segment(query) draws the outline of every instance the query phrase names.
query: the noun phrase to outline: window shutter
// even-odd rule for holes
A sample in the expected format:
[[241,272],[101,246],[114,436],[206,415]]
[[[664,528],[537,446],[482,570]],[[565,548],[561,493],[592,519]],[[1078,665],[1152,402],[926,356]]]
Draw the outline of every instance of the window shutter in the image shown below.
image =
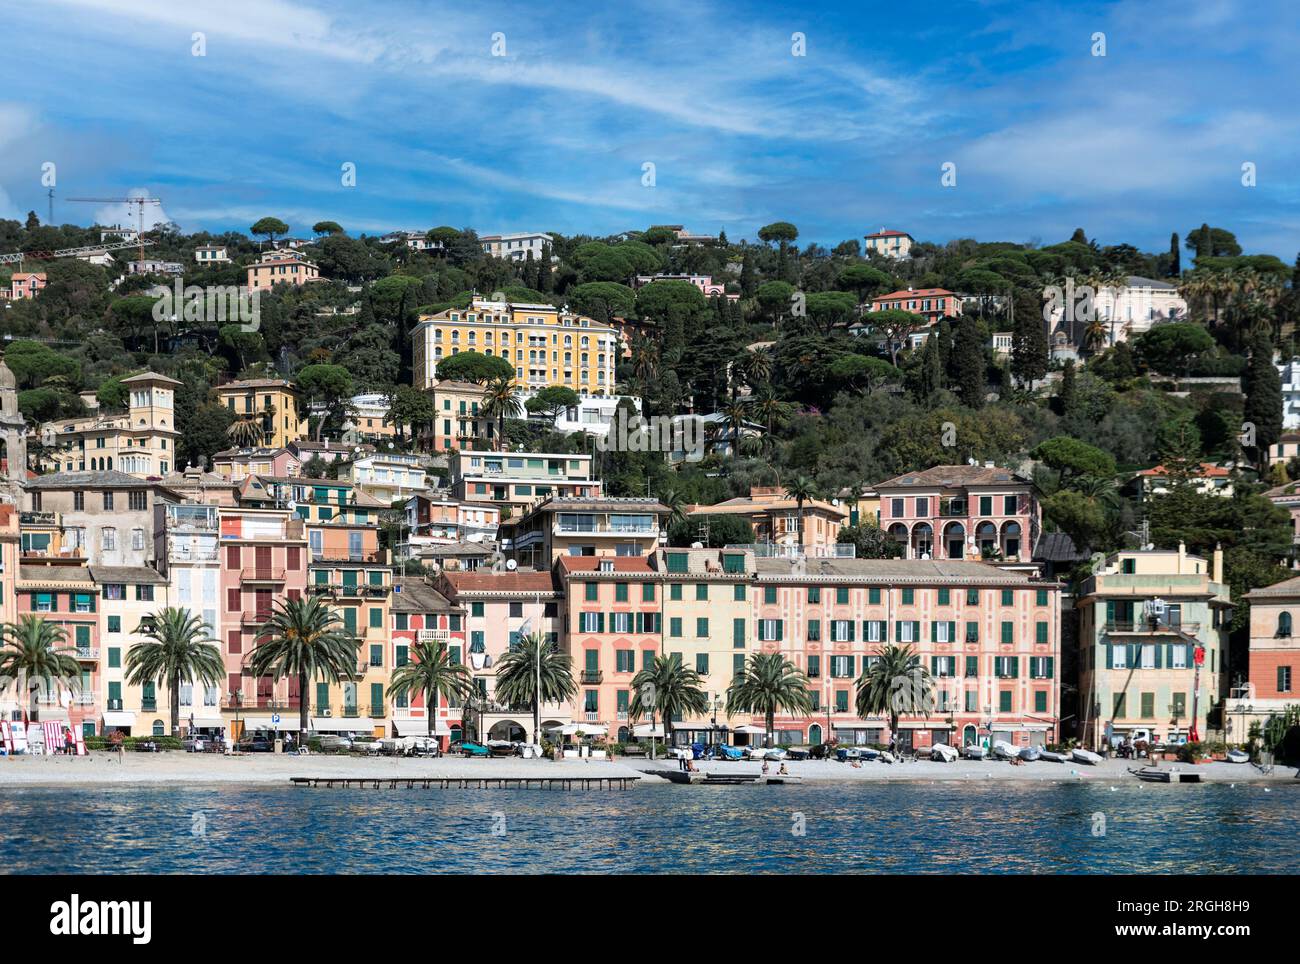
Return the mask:
[[1019,658],[1013,655],[1010,659],[1010,678],[1018,678],[1018,664]]
[[777,641],[783,641],[783,631],[784,621],[779,619],[776,622],[776,631],[777,629],[776,637]]
[[1050,679],[1054,679],[1054,657],[1046,657],[1046,678]]
[[848,635],[848,642],[855,642],[855,625],[853,620],[846,620]]
[[1113,647],[1109,644],[1105,644],[1106,661],[1105,665],[1107,669],[1113,669]]
[[903,634],[902,625],[903,627],[903,621],[899,620],[896,624],[895,637],[896,641],[901,641]]
[[1154,666],[1157,670],[1162,668],[1162,659],[1164,646],[1156,645],[1153,647],[1154,651]]

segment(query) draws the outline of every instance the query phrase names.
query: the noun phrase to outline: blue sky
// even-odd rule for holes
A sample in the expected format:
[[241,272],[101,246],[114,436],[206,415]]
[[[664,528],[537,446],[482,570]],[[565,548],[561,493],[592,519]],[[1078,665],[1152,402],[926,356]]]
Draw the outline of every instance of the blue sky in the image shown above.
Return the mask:
[[[164,214],[187,230],[246,229],[258,216],[277,214],[303,234],[317,219],[339,220],[352,234],[448,224],[489,231],[538,230],[601,234],[666,222],[751,239],[761,224],[783,218],[799,225],[802,240],[832,244],[887,226],[939,243],[956,237],[1054,243],[1080,225],[1103,243],[1130,242],[1152,251],[1205,220],[1235,231],[1246,249],[1292,259],[1300,248],[1299,25],[1289,4],[1224,0],[1140,3],[675,3],[431,3],[412,0],[43,0],[7,8],[0,70],[0,217],[46,212],[41,163],[57,164],[57,196],[117,196],[140,188],[162,198]],[[123,211],[56,201],[57,221],[125,220]],[[1241,186],[1244,162],[1256,164],[1257,187]],[[956,187],[939,183],[943,163],[956,164]],[[341,185],[343,163],[356,164],[356,187]],[[1106,57],[1090,55],[1095,32],[1106,34]],[[793,33],[806,36],[806,56],[792,56]],[[196,30],[206,37],[206,56],[191,55]],[[645,163],[655,164],[655,186],[641,183]],[[493,56],[493,34],[504,34],[505,56]]]

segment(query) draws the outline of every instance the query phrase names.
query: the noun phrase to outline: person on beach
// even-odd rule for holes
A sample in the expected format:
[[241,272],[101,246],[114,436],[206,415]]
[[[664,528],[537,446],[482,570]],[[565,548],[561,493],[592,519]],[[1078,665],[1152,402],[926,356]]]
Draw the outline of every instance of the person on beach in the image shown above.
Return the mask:
[[778,770],[778,775],[788,775],[788,770],[783,760]]
[[68,755],[75,755],[75,739],[72,731],[70,728],[65,730],[65,753]]
[[121,730],[114,729],[109,737],[110,744],[117,750],[118,754],[119,762],[124,764],[125,754],[125,749],[124,738]]

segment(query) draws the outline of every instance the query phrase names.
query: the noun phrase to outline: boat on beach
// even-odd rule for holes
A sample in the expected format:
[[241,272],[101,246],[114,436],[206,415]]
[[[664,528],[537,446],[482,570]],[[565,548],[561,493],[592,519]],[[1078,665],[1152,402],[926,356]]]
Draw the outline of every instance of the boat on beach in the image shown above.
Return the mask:
[[977,744],[968,744],[962,751],[963,755],[966,759],[977,760],[982,760],[986,757],[987,751],[985,747]]
[[1101,756],[1091,751],[1080,748],[1077,748],[1071,751],[1071,760],[1075,762],[1090,765],[1099,765],[1102,761]]
[[1042,750],[1039,755],[1039,759],[1048,762],[1059,763],[1063,763],[1067,760],[1065,755],[1052,751]]
[[994,756],[1000,759],[1008,760],[1015,759],[1019,754],[1019,749],[1008,742],[999,740],[994,742],[993,747],[993,752]]
[[1043,751],[1040,746],[1031,746],[1020,748],[1019,756],[1022,761],[1029,762],[1034,762],[1040,759]]
[[954,747],[941,743],[932,745],[930,757],[932,761],[949,763],[954,762],[958,759],[959,755],[958,751]]

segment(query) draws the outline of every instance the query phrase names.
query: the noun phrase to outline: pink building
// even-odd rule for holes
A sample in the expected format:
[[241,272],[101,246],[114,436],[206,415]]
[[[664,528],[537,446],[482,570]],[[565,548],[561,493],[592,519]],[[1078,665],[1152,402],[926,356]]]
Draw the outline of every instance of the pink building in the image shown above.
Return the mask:
[[308,556],[304,521],[286,509],[223,508],[219,508],[221,568],[220,634],[228,679],[220,700],[228,734],[236,741],[244,732],[262,730],[297,733],[301,700],[311,695],[300,693],[297,677],[277,681],[267,677],[252,679],[246,663],[256,642],[256,631],[273,613],[275,600],[300,599],[306,589]]
[[[412,661],[415,644],[440,642],[447,646],[453,662],[464,663],[465,656],[464,609],[453,604],[442,594],[422,580],[404,579],[395,584],[391,607],[391,667],[398,668]],[[394,736],[426,736],[429,732],[429,719],[424,693],[416,693],[409,696],[393,697],[390,720]],[[433,732],[444,751],[452,743],[460,740],[463,732],[462,718],[463,706],[458,702],[453,706],[443,697],[436,711]]]
[[740,299],[740,294],[727,294],[724,283],[715,283],[711,275],[673,274],[657,274],[655,275],[639,275],[634,278],[632,286],[635,290],[656,281],[685,281],[696,287],[707,297],[724,297],[731,301]]
[[46,286],[47,278],[45,273],[17,272],[12,275],[8,296],[13,300],[20,300],[26,298],[35,298],[38,292]]
[[1017,473],[990,465],[937,466],[923,471],[904,474],[874,486],[880,501],[880,526],[904,546],[906,559],[930,559],[987,560],[1029,565],[1041,528],[1041,509],[1030,481]]
[[929,323],[934,323],[944,317],[958,317],[962,311],[962,298],[954,292],[937,288],[899,290],[873,298],[869,310],[874,312],[892,309],[902,310],[925,317]]

